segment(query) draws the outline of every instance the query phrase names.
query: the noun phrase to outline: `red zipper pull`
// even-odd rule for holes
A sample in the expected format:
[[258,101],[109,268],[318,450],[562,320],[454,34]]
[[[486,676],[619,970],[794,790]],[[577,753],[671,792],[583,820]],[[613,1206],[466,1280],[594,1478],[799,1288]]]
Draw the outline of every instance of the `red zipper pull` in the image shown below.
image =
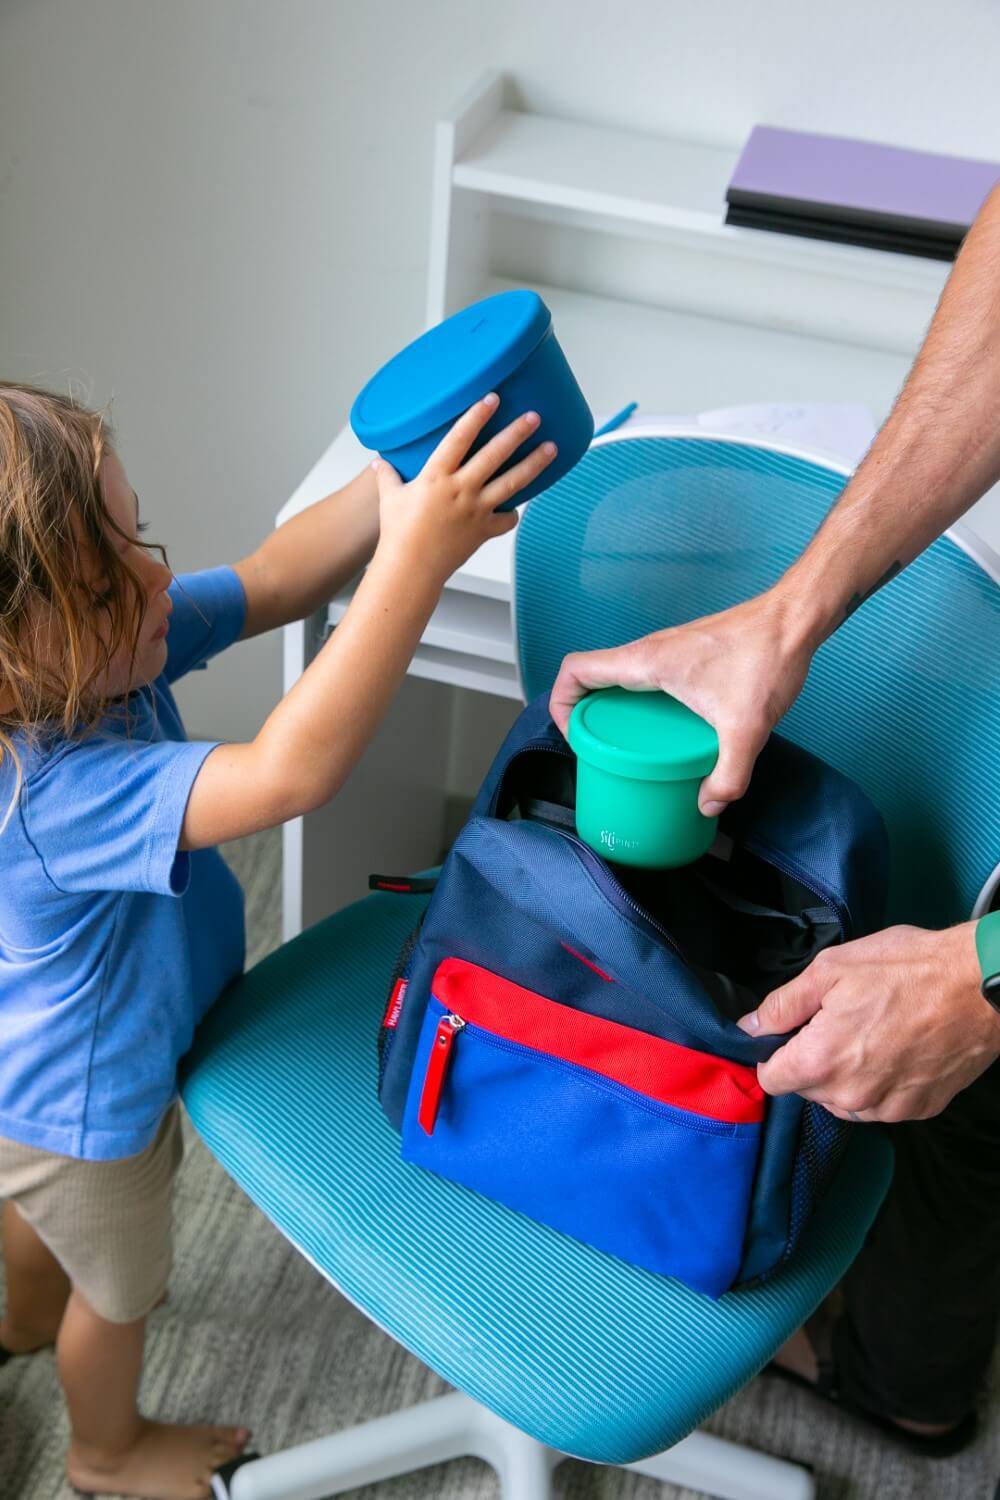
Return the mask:
[[448,1014],[439,1021],[434,1038],[424,1079],[418,1112],[418,1123],[428,1135],[433,1133],[452,1046],[459,1032],[466,1023],[455,1014]]

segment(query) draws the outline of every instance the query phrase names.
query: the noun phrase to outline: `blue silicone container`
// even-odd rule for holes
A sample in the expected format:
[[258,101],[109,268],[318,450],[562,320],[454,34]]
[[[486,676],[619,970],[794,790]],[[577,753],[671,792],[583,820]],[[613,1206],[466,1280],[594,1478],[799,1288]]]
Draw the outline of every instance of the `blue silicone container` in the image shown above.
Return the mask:
[[553,331],[551,314],[542,299],[531,290],[512,290],[493,295],[457,313],[410,344],[373,376],[355,400],[350,416],[352,428],[363,445],[376,451],[407,480],[414,478],[451,425],[472,403],[494,390],[500,397],[500,406],[474,447],[479,447],[520,414],[537,410],[541,425],[503,467],[512,467],[539,442],[554,441],[558,455],[536,481],[501,509],[520,504],[536,496],[566,474],[586,452],[594,433],[593,417]]

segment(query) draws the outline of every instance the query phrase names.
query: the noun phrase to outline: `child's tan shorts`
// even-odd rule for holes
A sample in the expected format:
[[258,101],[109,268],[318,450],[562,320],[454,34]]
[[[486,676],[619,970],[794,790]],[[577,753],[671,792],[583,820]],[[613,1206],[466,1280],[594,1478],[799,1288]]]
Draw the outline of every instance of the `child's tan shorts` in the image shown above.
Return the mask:
[[11,1200],[45,1243],[92,1309],[111,1323],[127,1323],[144,1316],[157,1304],[166,1287],[172,1261],[171,1206],[173,1181],[183,1155],[179,1104],[175,1102],[165,1115],[153,1142],[136,1156],[101,1163],[62,1156],[0,1137],[0,1198]]

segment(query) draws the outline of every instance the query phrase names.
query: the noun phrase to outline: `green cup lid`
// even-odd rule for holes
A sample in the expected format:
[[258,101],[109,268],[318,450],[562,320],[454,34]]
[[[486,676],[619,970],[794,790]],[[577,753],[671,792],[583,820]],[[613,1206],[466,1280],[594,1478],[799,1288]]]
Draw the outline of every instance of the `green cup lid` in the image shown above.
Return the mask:
[[579,758],[605,771],[644,780],[677,780],[705,776],[713,769],[718,757],[718,739],[715,729],[700,716],[669,694],[657,691],[632,691],[617,687],[595,691],[578,702],[571,715],[568,736],[570,745]]

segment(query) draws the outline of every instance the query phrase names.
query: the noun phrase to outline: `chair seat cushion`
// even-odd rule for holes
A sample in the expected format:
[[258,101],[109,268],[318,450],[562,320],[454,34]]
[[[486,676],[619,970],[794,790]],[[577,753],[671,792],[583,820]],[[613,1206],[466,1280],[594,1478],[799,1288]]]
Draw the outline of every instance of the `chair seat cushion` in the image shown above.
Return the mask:
[[418,919],[424,898],[376,894],[329,918],[267,958],[226,992],[203,1025],[187,1068],[182,1092],[194,1124],[214,1155],[274,1224],[360,1309],[445,1379],[530,1435],[563,1452],[602,1463],[626,1463],[662,1450],[682,1438],[750,1379],[844,1273],[863,1241],[891,1176],[891,1149],[879,1130],[858,1129],[839,1178],[788,1268],[765,1285],[710,1301],[679,1283],[629,1266],[401,1160],[398,1141],[377,1104],[375,1039],[394,962],[405,935]]

